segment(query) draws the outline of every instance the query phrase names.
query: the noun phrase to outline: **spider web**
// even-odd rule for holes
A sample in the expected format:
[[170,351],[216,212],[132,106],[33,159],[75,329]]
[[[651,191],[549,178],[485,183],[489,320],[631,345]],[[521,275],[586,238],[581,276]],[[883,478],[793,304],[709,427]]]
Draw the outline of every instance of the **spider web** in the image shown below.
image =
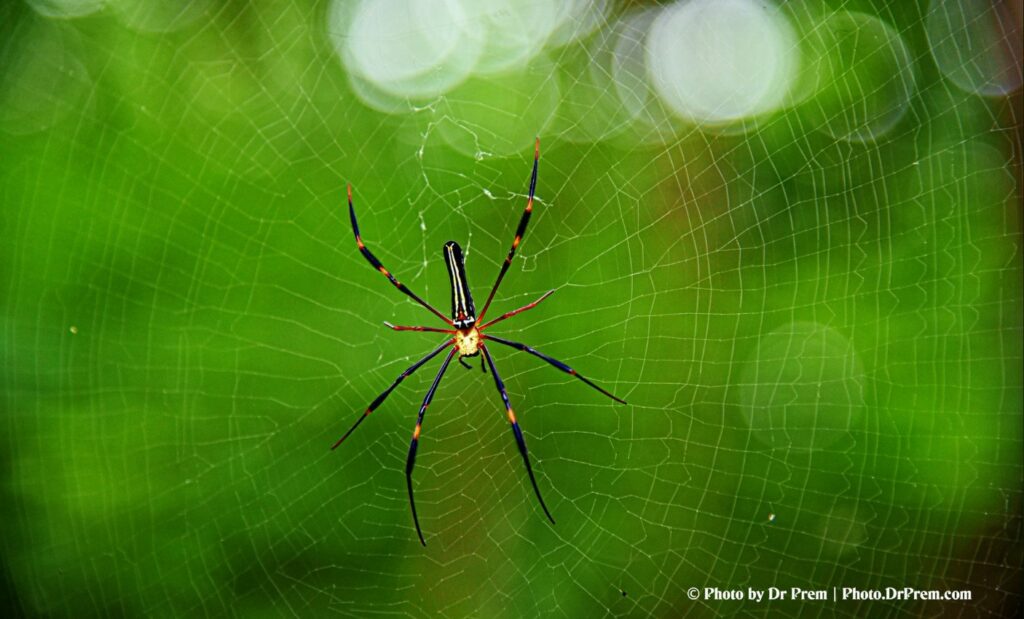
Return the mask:
[[[874,601],[772,602],[771,610],[784,615],[1010,615],[1021,606],[1021,178],[1020,3],[792,3],[780,9],[739,0],[710,4],[518,3],[462,16],[454,52],[445,12],[469,7],[447,1],[402,22],[375,48],[368,3],[276,0],[251,3],[29,0],[0,8],[0,114],[3,215],[4,568],[9,605],[28,614],[64,615],[703,616],[763,612],[764,602],[690,599],[689,588],[970,589],[972,602]],[[530,228],[491,310],[494,316],[557,290],[544,304],[494,329],[560,359],[630,403],[622,407],[523,352],[491,346],[528,443],[541,490],[558,523],[548,524],[530,488],[491,378],[452,364],[425,418],[414,481],[427,548],[417,543],[402,477],[414,416],[440,360],[410,376],[339,450],[327,449],[392,379],[441,340],[433,334],[390,332],[381,323],[433,324],[431,315],[391,288],[356,252],[344,208],[344,185],[352,182],[364,240],[399,279],[444,312],[449,295],[440,249],[449,238],[461,242],[478,304],[492,284],[523,209],[535,134],[543,140],[537,202]],[[659,51],[696,52],[673,27],[695,23],[709,52],[696,63],[659,63]],[[761,28],[748,44],[780,59],[764,76],[736,40]],[[764,77],[736,88],[733,75]]]

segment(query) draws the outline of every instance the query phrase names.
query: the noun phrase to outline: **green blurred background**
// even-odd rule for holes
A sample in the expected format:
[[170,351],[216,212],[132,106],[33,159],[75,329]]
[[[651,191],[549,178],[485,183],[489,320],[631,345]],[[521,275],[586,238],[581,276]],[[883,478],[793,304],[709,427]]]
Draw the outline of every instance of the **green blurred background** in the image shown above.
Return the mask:
[[[3,572],[9,609],[29,615],[657,616],[786,615],[831,616],[1011,616],[1022,602],[1022,360],[1020,2],[789,3],[782,7],[732,0],[696,22],[684,4],[505,2],[478,15],[452,0],[419,15],[403,2],[257,1],[19,0],[0,7],[0,277],[3,431]],[[558,523],[551,527],[535,502],[490,378],[452,366],[426,418],[415,478],[426,549],[418,544],[407,504],[403,466],[415,412],[439,362],[416,373],[337,451],[327,449],[392,379],[439,340],[427,334],[390,332],[381,323],[432,324],[430,315],[391,288],[356,252],[344,209],[344,183],[353,183],[364,240],[402,281],[440,308],[449,302],[441,245],[453,238],[465,247],[470,281],[481,301],[509,245],[524,203],[534,135],[543,140],[535,217],[494,306],[504,312],[557,288],[545,304],[502,325],[501,333],[564,360],[631,403],[620,407],[532,357],[505,348],[493,351],[531,448],[539,484]],[[971,603],[864,601],[766,604],[688,599],[693,586],[970,589]],[[773,36],[750,36],[750,49],[711,27],[738,19]],[[751,95],[766,42],[780,56],[762,94]],[[707,57],[688,56],[680,23],[698,28]]]

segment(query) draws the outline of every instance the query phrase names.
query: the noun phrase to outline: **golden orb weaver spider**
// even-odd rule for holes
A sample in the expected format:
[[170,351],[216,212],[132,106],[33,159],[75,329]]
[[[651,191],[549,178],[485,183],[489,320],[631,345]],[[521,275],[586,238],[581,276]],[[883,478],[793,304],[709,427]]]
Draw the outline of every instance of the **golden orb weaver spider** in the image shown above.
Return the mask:
[[480,325],[510,265],[524,234],[532,212],[538,171],[539,137],[535,142],[534,158],[527,203],[518,225],[513,242],[480,314],[476,314],[466,275],[461,247],[454,241],[445,242],[443,250],[451,285],[451,319],[445,316],[398,281],[365,245],[361,238],[353,205],[351,184],[347,188],[350,221],[359,251],[372,266],[388,278],[392,285],[443,320],[450,328],[446,329],[422,326],[398,326],[385,322],[386,326],[397,331],[419,331],[443,333],[452,336],[401,373],[387,389],[377,396],[351,427],[331,448],[340,446],[369,414],[379,407],[395,388],[408,376],[446,349],[450,348],[420,407],[407,458],[406,469],[407,488],[414,522],[421,545],[427,546],[418,519],[413,493],[412,476],[424,415],[453,357],[458,354],[459,363],[469,369],[463,358],[482,354],[481,367],[485,373],[484,360],[489,368],[503,403],[529,478],[543,511],[551,523],[555,522],[542,497],[531,466],[524,437],[512,408],[503,382],[484,341],[490,341],[534,355],[560,370],[575,377],[606,396],[622,404],[626,403],[581,375],[571,367],[524,344],[483,333],[491,326],[535,307],[555,291],[549,291],[533,302]]

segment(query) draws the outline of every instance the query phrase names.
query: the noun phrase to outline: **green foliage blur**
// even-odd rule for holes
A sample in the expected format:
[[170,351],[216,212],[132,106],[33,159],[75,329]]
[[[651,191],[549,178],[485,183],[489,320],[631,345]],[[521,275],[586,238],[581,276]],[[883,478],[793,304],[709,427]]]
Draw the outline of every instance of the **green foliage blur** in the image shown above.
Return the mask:
[[[473,79],[434,105],[390,115],[361,103],[323,33],[325,2],[269,0],[213,4],[201,19],[167,33],[132,30],[109,7],[76,19],[50,19],[21,1],[0,7],[0,263],[4,600],[12,611],[41,616],[537,616],[708,616],[767,612],[750,602],[691,601],[688,588],[838,587],[971,589],[975,597],[964,614],[1008,615],[1021,604],[1021,95],[984,99],[948,85],[929,62],[921,7],[845,6],[881,16],[905,37],[917,76],[909,109],[882,138],[851,143],[829,135],[843,86],[776,112],[770,121],[744,131],[687,130],[657,141],[626,131],[601,142],[563,139],[569,124],[532,90],[555,70],[564,98],[574,94],[571,51],[556,49],[513,79]],[[620,407],[536,359],[511,350],[494,350],[557,525],[549,525],[535,501],[490,377],[452,365],[425,420],[415,476],[417,503],[428,546],[420,548],[409,513],[403,469],[415,412],[438,364],[415,373],[334,453],[328,448],[389,382],[439,340],[427,334],[390,332],[381,323],[435,324],[362,260],[353,241],[344,204],[345,183],[352,182],[364,239],[393,273],[444,311],[449,301],[440,249],[448,238],[462,242],[479,307],[505,255],[524,204],[534,133],[542,138],[538,209],[493,310],[506,312],[556,288],[544,305],[510,320],[501,333],[563,360],[630,402]],[[780,615],[939,615],[935,602],[776,603]],[[529,120],[520,149],[494,156],[475,142],[518,118]],[[519,95],[530,112],[510,118],[500,106]]]

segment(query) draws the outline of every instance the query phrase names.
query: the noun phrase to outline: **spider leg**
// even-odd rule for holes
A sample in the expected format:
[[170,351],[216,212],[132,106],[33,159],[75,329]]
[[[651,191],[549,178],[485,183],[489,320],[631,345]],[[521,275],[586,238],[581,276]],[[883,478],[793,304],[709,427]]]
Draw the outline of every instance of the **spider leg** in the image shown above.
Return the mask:
[[389,328],[396,331],[408,331],[431,332],[451,334],[455,334],[455,330],[449,329],[444,329],[422,326],[411,326],[395,325],[384,320],[384,324]]
[[518,225],[512,246],[503,263],[496,281],[487,298],[482,310],[479,315],[478,320],[482,320],[488,309],[498,288],[510,265],[513,257],[524,235],[532,212],[538,171],[539,149],[539,137],[535,142],[535,152],[527,203]]
[[481,337],[528,353],[540,358],[560,370],[577,378],[608,397],[622,404],[626,404],[626,401],[615,396],[578,373],[577,371],[565,364],[534,349],[524,344],[507,340],[491,335],[482,335]]
[[458,359],[459,364],[463,366],[467,370],[471,369],[471,366],[465,361],[463,356],[460,355]]
[[512,409],[504,384],[497,371],[489,352],[485,346],[481,345],[480,347],[489,366],[497,388],[500,394],[507,412],[507,416],[515,436],[518,448],[524,462],[531,483],[542,508],[550,522],[555,525],[555,521],[551,515],[540,493],[530,462],[524,437]]
[[376,409],[404,379],[442,351],[453,343],[455,339],[449,339],[401,373],[397,378],[385,391],[378,395],[348,431],[332,446],[332,450],[340,446],[368,415]]
[[417,532],[422,545],[426,546],[419,522],[414,500],[412,481],[412,476],[423,418],[426,410],[429,405],[452,358],[456,354],[456,349],[452,348],[443,363],[424,399],[419,411],[407,458],[406,473],[408,492],[413,517]]
[[477,329],[481,331],[486,328],[520,313],[531,309],[535,307],[553,293],[556,290],[552,289],[533,302],[527,305],[512,311],[506,313],[501,316],[482,325]]
[[347,188],[348,204],[351,224],[357,245],[361,253],[372,266],[386,276],[391,283],[402,292],[439,317],[447,324],[452,325],[452,320],[445,316],[432,306],[418,296],[401,283],[391,274],[365,245],[361,238],[352,199],[352,189],[350,184]]

